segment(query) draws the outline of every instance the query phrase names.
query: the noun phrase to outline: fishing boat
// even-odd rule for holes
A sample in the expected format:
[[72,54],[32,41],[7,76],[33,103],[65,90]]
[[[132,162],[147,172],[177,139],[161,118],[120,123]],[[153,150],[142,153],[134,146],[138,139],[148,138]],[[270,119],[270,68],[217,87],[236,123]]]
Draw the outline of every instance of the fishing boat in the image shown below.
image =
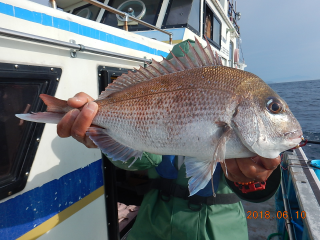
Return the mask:
[[87,149],[72,139],[62,139],[57,136],[55,125],[24,122],[14,117],[14,113],[42,111],[46,109],[38,96],[43,92],[65,100],[78,92],[84,91],[96,99],[105,87],[120,75],[140,65],[144,65],[152,59],[161,60],[161,56],[166,57],[174,44],[196,37],[205,47],[204,34],[213,48],[220,56],[224,65],[244,69],[245,64],[239,61],[239,43],[240,29],[236,22],[240,16],[231,2],[224,0],[218,1],[190,0],[186,1],[174,0],[98,0],[50,0],[48,7],[31,1],[11,0],[0,0],[0,117],[2,154],[0,164],[0,239],[122,239],[130,229],[137,213],[133,211],[124,221],[118,222],[117,203],[139,206],[143,199],[134,192],[134,185],[145,181],[145,176],[140,173],[128,173],[115,167],[96,149]]
[[[236,11],[236,3],[225,0],[97,0],[49,0],[50,6],[45,6],[31,1],[11,0],[0,0],[0,133],[1,148],[0,175],[0,239],[124,239],[132,226],[138,207],[131,207],[130,215],[119,223],[118,214],[118,202],[127,206],[139,206],[143,199],[134,192],[135,185],[145,182],[145,176],[142,172],[129,173],[116,168],[96,149],[87,149],[72,139],[62,139],[57,136],[55,125],[25,122],[16,118],[13,114],[44,111],[45,107],[38,97],[42,92],[62,99],[66,99],[79,92],[83,91],[96,98],[105,87],[120,75],[136,67],[167,56],[173,45],[188,39],[196,38],[206,46],[205,36],[222,61],[223,65],[243,70],[247,65],[239,60],[240,28],[238,24],[241,14]],[[302,224],[310,223],[312,214],[302,207],[306,214]],[[305,236],[313,236],[309,231]]]

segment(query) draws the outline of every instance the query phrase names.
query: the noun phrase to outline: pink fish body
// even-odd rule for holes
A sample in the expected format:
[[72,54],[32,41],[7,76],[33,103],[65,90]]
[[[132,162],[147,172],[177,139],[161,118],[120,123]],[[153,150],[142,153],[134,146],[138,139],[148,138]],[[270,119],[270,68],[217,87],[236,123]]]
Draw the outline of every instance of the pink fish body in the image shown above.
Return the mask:
[[[214,171],[217,162],[222,162],[226,159],[248,157],[259,155],[268,158],[275,158],[283,151],[295,146],[301,141],[302,131],[300,126],[283,99],[258,77],[251,73],[223,66],[208,44],[204,50],[197,40],[194,49],[190,44],[190,50],[184,57],[178,58],[174,57],[169,61],[153,62],[150,66],[122,75],[106,88],[95,102],[100,106],[98,112],[92,123],[102,128],[90,127],[87,133],[94,142],[106,155],[114,160],[125,161],[132,157],[139,158],[145,152],[164,155],[185,155],[186,175],[190,177],[189,184],[190,196],[205,187]],[[57,123],[64,113],[39,113],[37,114],[16,114],[19,118],[32,121]],[[48,111],[55,112],[65,112],[70,110],[64,101],[48,96],[42,96],[48,107]]]

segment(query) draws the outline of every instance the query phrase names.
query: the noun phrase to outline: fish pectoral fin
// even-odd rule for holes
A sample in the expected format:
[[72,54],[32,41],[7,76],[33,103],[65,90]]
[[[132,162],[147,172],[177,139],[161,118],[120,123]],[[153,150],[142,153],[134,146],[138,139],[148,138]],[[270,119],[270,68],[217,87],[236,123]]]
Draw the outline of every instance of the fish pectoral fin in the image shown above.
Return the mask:
[[123,145],[119,143],[109,136],[107,129],[95,127],[89,127],[86,134],[98,147],[103,153],[107,155],[108,158],[112,158],[113,161],[126,161],[133,157],[136,159],[131,163],[129,167],[138,159],[136,158],[141,158],[142,154],[142,151],[138,151],[131,148]]
[[[188,180],[190,197],[206,186],[212,177],[216,168],[218,162],[225,162],[226,143],[230,137],[232,133],[232,129],[229,125],[225,125],[223,133],[219,139],[215,150],[212,159],[205,161],[192,157],[186,157],[185,160],[186,172],[186,176],[191,178]],[[212,186],[213,194],[215,195],[214,187],[212,181]]]
[[223,133],[219,139],[215,151],[213,155],[213,162],[220,162],[225,163],[226,144],[226,143],[229,139],[231,135],[233,130],[229,125],[225,125],[223,131]]

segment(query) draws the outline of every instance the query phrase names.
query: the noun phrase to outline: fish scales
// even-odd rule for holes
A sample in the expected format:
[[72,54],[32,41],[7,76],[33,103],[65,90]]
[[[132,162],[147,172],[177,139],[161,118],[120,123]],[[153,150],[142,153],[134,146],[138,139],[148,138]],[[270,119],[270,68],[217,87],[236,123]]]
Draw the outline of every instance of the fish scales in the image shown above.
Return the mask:
[[[137,149],[148,147],[147,150],[158,153],[168,150],[173,154],[181,153],[184,149],[185,145],[190,143],[183,142],[182,137],[187,130],[188,124],[196,123],[200,121],[208,123],[208,127],[219,124],[221,122],[230,122],[235,106],[236,97],[234,94],[237,84],[241,84],[241,80],[245,78],[246,73],[241,71],[233,71],[226,67],[207,67],[171,74],[156,78],[148,82],[135,85],[123,91],[113,94],[106,100],[98,100],[97,102],[101,107],[93,124],[109,129],[109,134],[116,140],[123,142],[127,146]],[[198,134],[187,136],[191,143],[199,142],[198,139],[202,141],[205,136],[209,142],[211,137],[201,135],[207,130],[203,129],[204,131],[199,130]],[[200,143],[194,146],[193,152],[203,152]],[[172,79],[178,75],[182,80],[179,82]],[[212,154],[215,146],[211,146],[211,151],[205,154]],[[231,77],[225,75],[222,71],[227,71]],[[212,134],[212,131],[207,132]]]
[[[135,149],[146,148],[151,152],[159,153],[170,149],[170,153],[175,153],[183,151],[186,145],[198,143],[192,151],[198,151],[202,152],[201,146],[203,138],[207,138],[210,145],[210,136],[211,132],[206,129],[200,129],[196,128],[191,133],[188,129],[192,124],[196,125],[200,122],[207,122],[209,128],[217,123],[229,121],[233,113],[232,111],[226,112],[229,96],[222,92],[216,90],[202,89],[186,89],[173,92],[148,95],[143,98],[135,98],[105,106],[105,110],[99,111],[93,124],[107,128],[111,137]],[[211,152],[205,154],[212,154],[212,150]]]
[[122,91],[114,93],[108,98],[102,100],[101,105],[106,105],[133,98],[137,98],[163,92],[170,92],[185,89],[215,89],[221,91],[229,91],[236,94],[237,87],[245,81],[249,81],[251,79],[259,79],[258,77],[251,73],[227,67],[216,66],[214,67],[201,67],[161,76],[146,82],[142,82],[131,86]]
[[[204,50],[198,40],[194,49],[190,44],[190,51],[185,56],[159,62],[154,61],[150,66],[120,76],[102,92],[96,102],[99,106],[97,114],[93,120],[93,124],[102,128],[90,127],[87,132],[92,141],[112,160],[126,161],[133,157],[137,159],[142,156],[143,151],[164,155],[185,155],[186,175],[189,179],[190,196],[206,186],[218,162],[222,162],[227,158],[239,158],[259,155],[266,158],[275,158],[281,152],[295,146],[301,141],[302,131],[300,125],[291,112],[285,101],[257,76],[251,73],[223,66],[218,56],[214,54],[208,42]],[[39,122],[58,123],[65,112],[71,110],[66,102],[47,95],[39,95],[48,107],[46,113],[28,114],[16,114],[21,119]]]

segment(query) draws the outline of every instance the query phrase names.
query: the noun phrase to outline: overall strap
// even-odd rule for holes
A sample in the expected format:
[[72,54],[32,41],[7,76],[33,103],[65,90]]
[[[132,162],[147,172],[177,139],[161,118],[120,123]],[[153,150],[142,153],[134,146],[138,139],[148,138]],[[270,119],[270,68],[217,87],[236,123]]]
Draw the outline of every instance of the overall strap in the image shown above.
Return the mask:
[[[162,158],[162,162],[155,168],[157,172],[161,177],[165,179],[169,179],[174,180],[172,179],[177,179],[178,175],[178,171],[175,166],[175,162],[178,158],[174,155],[163,155]],[[219,184],[220,177],[222,169],[220,163],[218,163],[212,178],[213,178],[214,190],[217,191]],[[211,180],[210,180],[204,189],[202,189],[195,194],[202,197],[208,197],[213,195]]]
[[174,155],[163,155],[162,158],[162,162],[155,168],[157,172],[162,178],[169,179],[176,179],[178,176],[178,171],[175,166],[175,160],[176,156]]

